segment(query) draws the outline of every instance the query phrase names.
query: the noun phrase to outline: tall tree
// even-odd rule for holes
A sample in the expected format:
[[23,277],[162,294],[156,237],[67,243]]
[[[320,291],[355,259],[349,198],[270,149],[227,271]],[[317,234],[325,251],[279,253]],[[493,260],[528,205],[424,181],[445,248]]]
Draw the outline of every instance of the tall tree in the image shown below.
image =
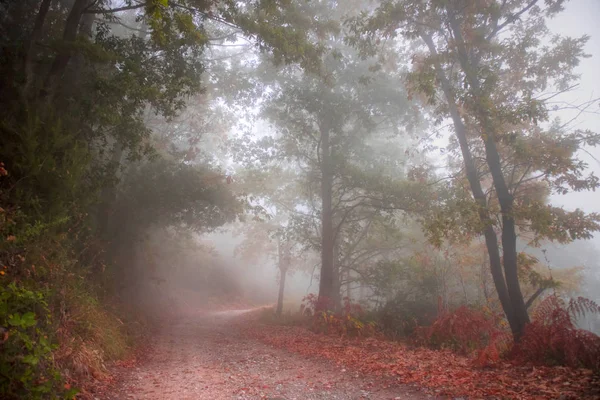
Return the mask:
[[[381,1],[379,7],[368,16],[349,21],[354,34],[348,40],[368,54],[375,50],[381,37],[399,37],[420,46],[413,59],[413,71],[407,80],[413,92],[425,94],[439,116],[451,119],[462,157],[471,193],[477,208],[486,242],[494,283],[514,336],[517,341],[529,319],[519,283],[517,241],[517,221],[531,220],[530,225],[537,233],[555,239],[557,232],[568,233],[569,238],[590,237],[590,232],[600,229],[598,214],[585,215],[579,210],[571,212],[542,204],[534,199],[526,204],[515,204],[515,189],[527,178],[542,180],[559,194],[571,190],[585,190],[598,188],[598,180],[593,174],[585,175],[585,164],[576,157],[579,146],[597,144],[598,136],[589,132],[568,132],[559,125],[539,125],[549,119],[552,111],[547,100],[558,91],[566,91],[576,79],[573,69],[584,55],[583,48],[587,38],[569,38],[555,37],[545,43],[550,36],[544,21],[562,10],[562,1],[492,1],[486,2],[434,0],[428,1],[390,1]],[[500,242],[494,228],[493,216],[476,161],[476,148],[481,148],[485,162],[483,174],[490,176],[493,188],[493,198],[500,209]],[[531,164],[520,175],[507,173],[507,165]]]

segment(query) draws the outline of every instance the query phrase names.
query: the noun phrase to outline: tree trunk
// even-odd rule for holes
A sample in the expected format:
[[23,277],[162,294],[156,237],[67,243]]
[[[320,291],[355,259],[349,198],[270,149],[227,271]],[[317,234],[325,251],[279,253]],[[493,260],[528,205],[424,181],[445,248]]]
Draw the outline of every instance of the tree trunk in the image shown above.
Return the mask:
[[[86,56],[81,52],[75,52],[71,57],[68,66],[65,67],[65,74],[69,76],[63,83],[60,90],[61,97],[72,98],[76,99],[81,98],[91,89],[86,86]],[[81,18],[78,30],[78,38],[87,40],[91,42],[93,38],[94,15],[84,13]],[[89,6],[90,0],[88,0],[88,4]]]
[[342,301],[341,303],[341,276],[339,254],[339,235],[336,235],[334,241],[333,254],[332,293],[332,306],[335,311],[338,312],[341,310]]
[[472,93],[475,116],[481,127],[486,156],[486,162],[492,177],[493,183],[501,209],[502,219],[502,244],[504,271],[508,293],[513,311],[515,323],[511,327],[515,340],[518,341],[526,324],[530,323],[518,277],[516,238],[517,240],[515,222],[512,214],[514,199],[506,183],[502,169],[500,156],[496,144],[497,131],[490,115],[490,110],[486,108],[486,104],[491,104],[488,97],[483,92],[476,72],[480,66],[475,62],[469,59],[462,36],[462,31],[451,9],[449,15],[450,24],[457,47],[458,58]]
[[[98,230],[105,239],[109,241],[113,241],[115,236],[115,232],[118,228],[114,227],[114,218],[112,214],[112,210],[117,196],[117,187],[111,184],[101,189],[99,206],[97,215],[98,221]],[[119,170],[123,156],[123,150],[120,144],[116,142],[112,150],[111,161],[111,167],[115,167],[115,175]]]
[[52,1],[53,0],[43,0],[40,6],[40,8],[35,21],[33,30],[31,34],[27,51],[24,62],[25,78],[25,82],[23,90],[23,97],[27,98],[34,80],[34,70],[33,66],[34,62],[34,53],[37,42],[41,39],[43,26]]
[[485,257],[487,253],[488,252],[484,250],[483,260],[482,263],[480,272],[481,278],[481,287],[484,300],[486,305],[489,305],[489,298],[488,285],[487,270],[487,266],[485,262]]
[[321,182],[322,196],[322,213],[321,218],[322,226],[321,267],[319,289],[319,307],[326,308],[332,300],[333,292],[334,247],[333,222],[332,197],[333,175],[332,160],[330,144],[330,132],[329,127],[321,127],[321,145],[322,153],[321,170],[322,178]]
[[281,268],[280,266],[280,275],[279,288],[277,304],[276,310],[276,314],[277,316],[281,316],[283,308],[284,291],[285,285],[285,281],[287,273],[287,267],[286,267]]
[[[439,62],[436,61],[435,66],[437,76],[447,102],[463,158],[466,173],[473,196],[479,207],[478,211],[480,219],[484,225],[484,236],[490,262],[490,269],[499,299],[513,334],[521,330],[513,308],[502,269],[502,263],[498,241],[487,207],[487,202],[469,146],[467,136],[467,130],[459,113],[451,86]],[[438,55],[431,36],[421,33],[422,38],[428,46],[433,57],[437,59]]]
[[[498,179],[494,179],[494,183],[501,208],[502,216],[502,243],[504,270],[508,291],[518,324],[513,331],[516,340],[518,341],[523,333],[525,327],[530,321],[526,306],[520,285],[518,274],[518,260],[516,227],[513,215],[513,206],[514,200],[512,194],[510,194],[501,171],[500,158],[494,145],[493,148],[493,159],[492,163],[488,162],[488,166],[496,170],[500,171]],[[490,134],[488,140],[493,140]],[[500,195],[499,187],[502,192]]]
[[361,281],[359,284],[359,290],[358,301],[363,301],[365,298],[365,287],[363,282]]
[[346,283],[345,288],[345,297],[346,297],[350,300],[352,300],[352,292],[351,281],[352,275],[351,277],[351,272],[349,269],[345,269],[343,275]]
[[67,18],[63,34],[62,47],[59,51],[54,60],[47,76],[42,90],[41,97],[46,99],[47,101],[51,101],[54,95],[58,81],[62,76],[72,55],[72,46],[76,39],[81,18],[89,0],[76,0]]

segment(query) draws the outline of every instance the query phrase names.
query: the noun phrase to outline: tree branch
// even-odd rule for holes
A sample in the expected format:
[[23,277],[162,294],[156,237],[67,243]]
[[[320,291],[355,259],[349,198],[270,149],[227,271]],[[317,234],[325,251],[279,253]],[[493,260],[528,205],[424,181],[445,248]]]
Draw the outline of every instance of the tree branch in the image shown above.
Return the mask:
[[502,23],[494,28],[486,38],[488,41],[504,28],[513,22],[530,9],[536,4],[538,0],[532,0],[529,4],[516,13],[510,16]]
[[548,287],[547,286],[543,286],[539,288],[538,288],[536,292],[526,301],[525,306],[528,310],[533,303],[544,291],[548,289]]
[[107,14],[116,13],[122,11],[132,10],[141,8],[145,7],[148,3],[137,3],[139,4],[135,4],[112,9],[105,10],[101,9],[93,9],[84,11],[84,13],[89,14]]

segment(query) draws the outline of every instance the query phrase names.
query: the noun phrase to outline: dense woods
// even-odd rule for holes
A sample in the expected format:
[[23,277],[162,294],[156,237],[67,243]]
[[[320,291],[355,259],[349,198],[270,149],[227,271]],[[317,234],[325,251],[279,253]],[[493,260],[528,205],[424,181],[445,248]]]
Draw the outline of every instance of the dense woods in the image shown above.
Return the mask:
[[[598,250],[588,242],[600,229],[600,215],[585,209],[556,206],[557,195],[598,189],[600,181],[586,160],[600,141],[599,133],[578,128],[577,122],[598,111],[599,98],[572,104],[559,99],[577,88],[589,38],[560,36],[546,27],[549,20],[564,11],[563,0],[383,0],[379,1],[285,0],[0,0],[0,398],[85,398],[90,383],[107,377],[109,362],[119,360],[138,345],[154,321],[172,317],[182,302],[190,308],[243,303],[277,304],[264,318],[270,324],[298,325],[326,335],[400,341],[414,346],[448,349],[474,358],[477,368],[492,368],[501,358],[522,365],[559,365],[594,375],[600,371],[599,296],[585,288],[599,288]],[[235,257],[247,270],[258,264],[273,265],[278,280],[245,282],[252,273],[228,267],[207,238],[216,231],[235,243]],[[301,275],[310,281],[304,299],[285,285]],[[321,354],[318,348],[331,345],[328,338],[306,343],[306,354]],[[258,332],[272,343],[297,343],[284,334],[280,340]],[[409,357],[430,357],[418,350]]]

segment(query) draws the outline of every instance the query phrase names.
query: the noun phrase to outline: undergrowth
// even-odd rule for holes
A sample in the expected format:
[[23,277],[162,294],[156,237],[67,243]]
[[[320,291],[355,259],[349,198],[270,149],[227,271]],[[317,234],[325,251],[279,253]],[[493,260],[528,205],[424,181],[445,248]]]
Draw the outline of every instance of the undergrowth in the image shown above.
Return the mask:
[[502,357],[510,358],[520,363],[533,363],[543,365],[558,365],[576,368],[587,368],[600,372],[600,336],[576,326],[576,319],[581,316],[600,313],[600,307],[592,301],[581,297],[567,301],[553,294],[544,299],[531,314],[532,320],[527,326],[519,342],[513,345],[511,333],[501,327],[499,315],[495,315],[479,310],[462,306],[451,312],[442,312],[431,326],[420,328],[416,338],[418,343],[436,348],[445,347],[462,354],[476,354],[475,363],[480,366],[491,365]]
[[29,157],[36,157],[36,152],[15,153],[11,164],[16,168],[14,176],[0,163],[0,399],[71,399],[79,392],[84,392],[87,384],[93,379],[104,379],[107,375],[106,363],[124,356],[133,343],[134,336],[128,325],[123,324],[114,311],[110,311],[109,304],[94,273],[100,269],[102,259],[97,249],[90,245],[94,239],[89,218],[81,209],[88,201],[74,201],[73,196],[82,188],[77,176],[72,179],[51,179],[53,187],[46,186],[48,176],[72,175],[73,163],[79,159],[78,153],[68,160],[69,149],[55,149],[65,156],[64,162],[36,170],[36,174],[19,179],[24,173],[18,169],[33,162]]
[[0,300],[0,325],[2,330],[0,368],[0,399],[20,399],[71,398],[90,383],[108,378],[107,363],[124,357],[135,342],[139,329],[131,330],[132,324],[125,325],[115,313],[110,311],[108,305],[93,294],[93,289],[85,286],[81,280],[73,277],[57,286],[59,290],[44,288],[31,282],[13,280],[9,284],[10,276],[5,275],[1,277]]
[[61,376],[53,360],[53,353],[56,349],[55,338],[51,336],[53,323],[50,310],[46,301],[46,293],[39,291],[32,291],[14,283],[10,283],[6,285],[0,287],[0,323],[2,327],[0,367],[0,394],[2,398],[9,399],[25,398],[40,399],[47,395],[71,398],[77,392],[66,390],[60,390]]
[[600,337],[592,332],[577,328],[576,323],[577,317],[589,314],[600,314],[600,308],[596,303],[588,299],[580,297],[567,301],[557,296],[549,296],[541,302],[532,315],[532,323],[527,326],[523,336],[514,350],[515,359],[550,365],[564,365],[572,367],[583,367],[600,372]]
[[343,337],[367,337],[374,336],[380,332],[375,321],[368,320],[366,314],[360,305],[352,302],[347,297],[343,299],[343,303],[339,310],[335,311],[324,307],[325,304],[330,304],[330,301],[319,301],[315,294],[309,294],[303,298],[299,312],[293,312],[289,310],[278,315],[271,309],[264,309],[261,313],[259,319],[261,322],[273,325],[292,326],[302,326],[314,332]]
[[[310,294],[303,299],[301,310],[302,314],[310,317],[310,329],[318,333],[322,333],[336,335],[344,337],[366,337],[375,336],[378,332],[377,324],[373,321],[367,320],[366,315],[362,307],[358,304],[354,303],[347,297],[343,297],[341,307],[337,310],[331,310],[331,301],[319,299],[315,294]],[[326,307],[329,303],[329,308]]]
[[[482,367],[493,365],[503,359],[511,359],[520,364],[560,365],[575,368],[585,368],[600,372],[600,337],[589,331],[576,327],[576,319],[587,314],[600,314],[600,306],[590,300],[581,297],[567,301],[553,294],[544,299],[532,313],[532,321],[527,327],[519,342],[515,345],[501,315],[493,312],[487,308],[478,308],[462,306],[450,311],[440,310],[436,319],[428,326],[420,326],[415,329],[412,338],[406,339],[419,346],[430,347],[436,349],[450,349],[456,353],[471,356],[475,366]],[[311,294],[304,298],[299,313],[287,313],[277,316],[270,310],[263,312],[261,321],[278,325],[301,325],[317,333],[345,337],[384,337],[375,321],[367,321],[366,314],[360,306],[345,298],[343,305],[337,312],[329,310],[319,310],[317,296]]]
[[415,339],[418,343],[436,348],[449,348],[461,354],[469,354],[476,350],[484,348],[494,341],[502,332],[498,327],[495,317],[481,310],[465,306],[461,306],[450,312],[446,311],[440,312],[438,316],[430,326],[424,327],[420,327],[415,334]]

